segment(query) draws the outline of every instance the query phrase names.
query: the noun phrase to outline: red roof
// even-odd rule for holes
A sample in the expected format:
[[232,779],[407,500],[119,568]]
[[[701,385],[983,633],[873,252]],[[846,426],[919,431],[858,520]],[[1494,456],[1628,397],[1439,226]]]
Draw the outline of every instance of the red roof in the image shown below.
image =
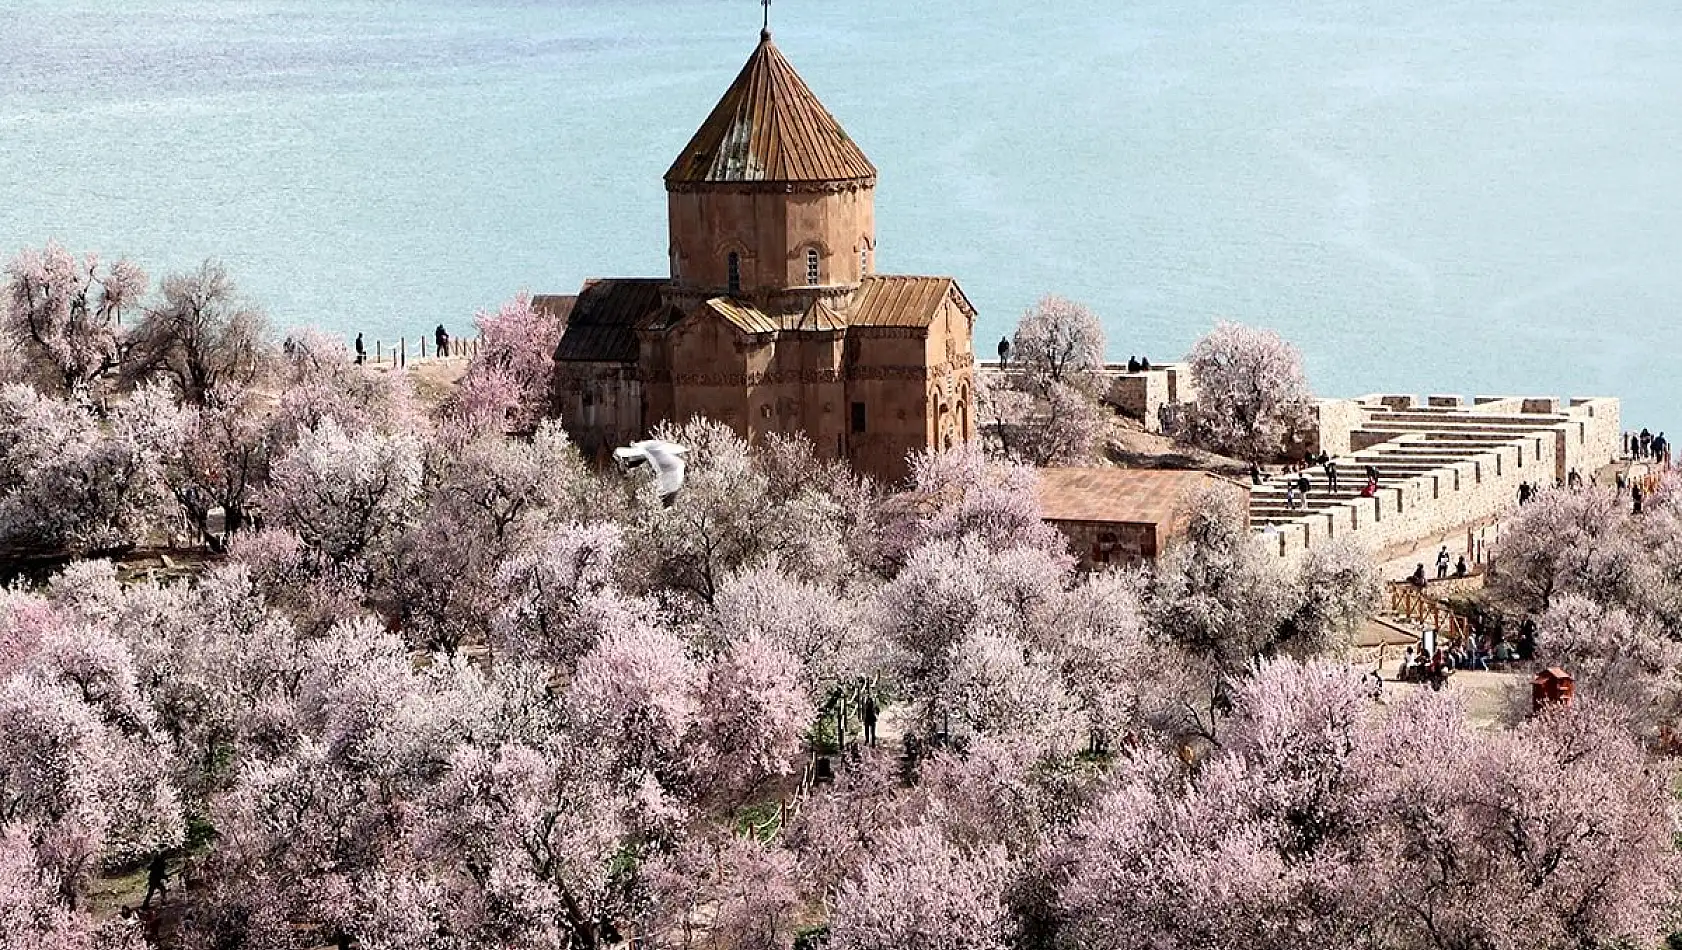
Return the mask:
[[742,182],[843,182],[876,179],[876,169],[778,50],[766,31],[742,71],[665,175],[666,184]]
[[1110,468],[1047,468],[1038,471],[1042,517],[1049,521],[1145,524],[1173,527],[1178,524],[1183,516],[1187,502],[1199,492],[1215,485],[1242,491],[1242,487],[1224,478],[1202,471]]

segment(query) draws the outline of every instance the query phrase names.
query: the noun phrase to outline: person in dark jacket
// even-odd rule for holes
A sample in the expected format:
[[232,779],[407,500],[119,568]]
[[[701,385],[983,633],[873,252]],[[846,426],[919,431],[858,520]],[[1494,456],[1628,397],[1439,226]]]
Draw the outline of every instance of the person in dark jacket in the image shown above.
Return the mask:
[[879,710],[873,693],[867,693],[862,704],[861,715],[864,727],[866,743],[872,747],[876,744],[876,729]]

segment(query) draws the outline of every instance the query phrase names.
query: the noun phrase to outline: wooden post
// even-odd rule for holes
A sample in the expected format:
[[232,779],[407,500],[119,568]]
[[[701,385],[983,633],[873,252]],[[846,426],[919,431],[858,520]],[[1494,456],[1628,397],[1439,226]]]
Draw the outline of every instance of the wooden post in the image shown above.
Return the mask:
[[406,337],[400,338],[399,358],[400,362],[397,364],[401,367],[406,367]]
[[378,365],[383,360],[383,344],[381,340],[376,340],[376,353],[375,364]]
[[424,360],[427,356],[427,340],[424,334],[420,338],[420,357]]

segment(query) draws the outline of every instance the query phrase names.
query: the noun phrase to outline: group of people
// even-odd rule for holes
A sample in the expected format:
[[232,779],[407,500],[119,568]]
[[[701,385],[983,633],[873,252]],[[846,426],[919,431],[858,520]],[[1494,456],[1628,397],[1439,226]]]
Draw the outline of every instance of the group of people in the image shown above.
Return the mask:
[[1148,372],[1152,369],[1152,365],[1147,357],[1134,357],[1130,356],[1128,363],[1128,373]]
[[[1436,574],[1438,581],[1450,577],[1450,566],[1452,558],[1445,544],[1440,549],[1436,556]],[[1463,553],[1453,565],[1453,576],[1457,578],[1466,577],[1469,573],[1469,566]],[[1422,573],[1424,565],[1419,565],[1418,572]]]
[[[1425,563],[1417,563],[1414,572],[1406,579],[1409,585],[1419,590],[1424,590],[1429,584]],[[1452,558],[1445,546],[1438,553],[1436,560],[1437,571],[1436,580],[1444,580],[1450,577],[1450,565]],[[1464,555],[1460,555],[1457,561],[1453,563],[1452,576],[1456,578],[1462,578],[1469,575],[1470,567]]]
[[1458,647],[1450,648],[1439,645],[1433,652],[1409,644],[1404,653],[1396,677],[1400,682],[1429,682],[1434,689],[1441,689],[1446,683],[1447,677],[1457,669],[1488,669],[1488,658],[1480,655],[1469,655]]
[[1398,681],[1411,682],[1431,679],[1446,671],[1487,671],[1492,663],[1510,663],[1523,662],[1530,659],[1522,645],[1487,636],[1480,638],[1468,637],[1457,643],[1438,646],[1434,652],[1410,645],[1405,650],[1397,675]]
[[[444,325],[439,323],[434,332],[435,353],[439,357],[446,357],[451,355],[451,344],[452,340]],[[356,336],[353,346],[356,364],[361,365],[366,362],[366,347],[363,333],[359,332]],[[293,342],[288,338],[288,348]]]
[[1439,642],[1434,650],[1427,650],[1421,645],[1409,645],[1404,652],[1396,677],[1400,682],[1427,682],[1440,689],[1451,672],[1458,670],[1487,671],[1493,663],[1525,663],[1533,659],[1536,645],[1536,623],[1534,617],[1527,615],[1520,623],[1516,640],[1508,640],[1498,628],[1491,631],[1476,631],[1456,642],[1445,644]]
[[1633,513],[1638,515],[1642,513],[1646,495],[1641,480],[1631,480],[1625,472],[1620,471],[1615,474],[1615,488],[1620,496],[1627,494],[1631,500]]
[[[1311,455],[1299,462],[1287,463],[1284,468],[1286,478],[1286,504],[1291,511],[1307,507],[1312,484],[1307,472],[1310,467],[1319,465],[1325,477],[1327,490],[1335,495],[1340,489],[1339,468],[1328,452],[1322,451],[1316,455]],[[1367,464],[1364,468],[1366,482],[1359,494],[1363,497],[1372,497],[1377,493],[1379,482],[1379,472],[1375,465]],[[1250,467],[1250,475],[1253,485],[1259,486],[1265,483],[1266,477],[1259,465],[1252,463]]]
[[1649,460],[1669,464],[1671,460],[1670,453],[1671,448],[1663,431],[1655,435],[1644,427],[1639,433],[1624,432],[1623,437],[1624,451],[1626,456],[1639,460]]

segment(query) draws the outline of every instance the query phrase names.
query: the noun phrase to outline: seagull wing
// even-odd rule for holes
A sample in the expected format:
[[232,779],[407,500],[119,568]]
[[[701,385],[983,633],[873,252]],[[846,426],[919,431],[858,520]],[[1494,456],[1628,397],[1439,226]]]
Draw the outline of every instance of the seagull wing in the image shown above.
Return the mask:
[[657,475],[657,487],[660,495],[668,495],[683,488],[686,464],[682,456],[688,451],[686,447],[672,443],[660,441],[652,441],[638,444],[643,447]]

